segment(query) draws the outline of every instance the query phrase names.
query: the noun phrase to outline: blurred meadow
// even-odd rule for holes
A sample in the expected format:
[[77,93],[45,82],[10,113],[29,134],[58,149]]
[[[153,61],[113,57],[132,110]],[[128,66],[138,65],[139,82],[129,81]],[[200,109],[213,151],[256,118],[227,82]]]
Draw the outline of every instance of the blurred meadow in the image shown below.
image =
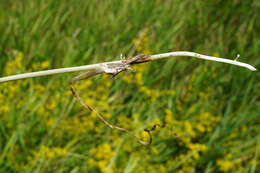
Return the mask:
[[[176,57],[134,66],[136,73],[124,72],[113,79],[107,75],[102,75],[77,83],[76,88],[86,103],[94,107],[112,123],[128,129],[144,139],[148,140],[144,128],[152,128],[154,124],[167,124],[164,128],[157,127],[152,133],[154,142],[148,146],[140,145],[137,140],[125,133],[108,128],[95,115],[81,106],[73,97],[69,89],[69,82],[77,73],[71,73],[0,83],[0,172],[34,172],[38,173],[53,172],[69,172],[73,173],[82,172],[140,173],[147,172],[155,173],[174,172],[179,173],[202,172],[231,172],[252,173],[260,171],[260,71],[253,72],[241,67],[187,57]],[[120,52],[129,57],[140,53],[155,54],[181,50],[233,59],[240,53],[239,61],[248,63],[260,70],[260,2],[256,0],[217,0],[213,1],[167,0],[112,0],[102,1],[66,0],[16,0],[10,1],[0,0],[0,76],[57,68],[89,64],[120,59]]]

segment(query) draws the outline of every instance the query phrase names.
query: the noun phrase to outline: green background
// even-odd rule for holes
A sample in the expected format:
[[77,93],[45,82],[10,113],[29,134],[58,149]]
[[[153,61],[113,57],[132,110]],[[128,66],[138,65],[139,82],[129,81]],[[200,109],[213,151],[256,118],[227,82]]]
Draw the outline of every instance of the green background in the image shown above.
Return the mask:
[[[159,128],[153,131],[153,143],[149,146],[142,146],[133,138],[125,133],[110,129],[76,101],[70,93],[68,82],[78,73],[35,78],[0,84],[0,172],[149,172],[259,172],[260,158],[259,154],[260,146],[260,76],[258,71],[253,72],[241,67],[187,57],[175,57],[156,61],[135,67],[137,74],[123,73],[113,79],[108,76],[102,75],[78,84],[79,91],[86,102],[93,106],[111,122],[127,128],[137,135],[144,136],[143,129],[152,128],[155,123],[166,124],[166,128]],[[239,61],[248,63],[260,70],[260,2],[256,0],[205,1],[173,0],[128,0],[102,1],[66,0],[19,0],[10,1],[0,0],[0,76],[54,68],[69,67],[119,59],[121,53],[129,57],[140,53],[155,54],[173,51],[189,51],[231,59],[240,54]]]

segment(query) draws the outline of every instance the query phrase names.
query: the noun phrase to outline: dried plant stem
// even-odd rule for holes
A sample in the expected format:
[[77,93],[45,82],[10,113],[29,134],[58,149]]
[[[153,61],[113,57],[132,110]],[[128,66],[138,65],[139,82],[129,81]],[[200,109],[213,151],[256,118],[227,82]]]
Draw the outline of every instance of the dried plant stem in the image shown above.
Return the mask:
[[99,67],[99,64],[93,64],[91,65],[87,65],[79,66],[75,67],[63,68],[48,70],[41,71],[35,72],[26,73],[22,74],[14,75],[0,78],[0,83],[9,81],[22,79],[36,77],[51,75],[64,73],[71,72],[82,71],[86,70],[90,70],[95,69]]
[[233,60],[222,58],[220,58],[212,56],[208,56],[192,52],[183,51],[179,51],[177,52],[164,53],[162,54],[152,55],[151,58],[153,60],[161,59],[163,58],[167,58],[173,56],[186,56],[193,57],[201,59],[213,61],[225,63],[243,67],[248,69],[252,71],[256,71],[257,69],[254,67],[246,63],[238,62],[237,59]]
[[[63,73],[80,71],[89,70],[99,70],[105,73],[114,73],[117,69],[117,71],[121,72],[123,67],[126,71],[129,66],[129,65],[151,61],[159,59],[172,57],[177,56],[186,56],[213,61],[214,61],[231,64],[238,66],[240,66],[248,69],[252,71],[257,71],[255,70],[257,69],[250,65],[245,63],[239,62],[237,60],[233,60],[204,55],[192,52],[182,51],[178,51],[176,52],[172,52],[166,53],[147,56],[145,59],[136,61],[137,62],[129,63],[126,68],[126,65],[127,61],[133,60],[134,57],[126,60],[122,60],[109,62],[100,63],[96,64],[79,66],[76,67],[64,68],[55,69],[42,71],[28,73],[9,76],[0,78],[0,83],[9,81],[22,79],[35,77],[51,75]],[[119,67],[120,65],[121,69]]]

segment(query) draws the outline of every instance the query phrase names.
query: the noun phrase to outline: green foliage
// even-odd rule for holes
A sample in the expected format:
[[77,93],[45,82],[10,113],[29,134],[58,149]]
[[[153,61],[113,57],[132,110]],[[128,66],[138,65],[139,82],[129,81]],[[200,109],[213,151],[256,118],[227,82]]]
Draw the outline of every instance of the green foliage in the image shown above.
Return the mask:
[[[111,122],[129,129],[142,138],[147,139],[147,135],[142,129],[152,128],[154,124],[165,124],[165,128],[157,128],[153,133],[153,142],[151,146],[143,146],[127,134],[110,129],[97,119],[95,115],[86,110],[72,97],[68,85],[75,73],[29,79],[0,84],[0,172],[156,172],[259,172],[260,152],[260,111],[259,72],[251,72],[245,69],[229,65],[183,57],[176,57],[171,59],[161,60],[147,64],[136,65],[137,74],[123,73],[113,79],[106,75],[80,82],[76,87],[85,101],[96,109]],[[260,69],[260,22],[260,3],[256,0],[211,1],[155,0],[95,1],[73,0],[64,1],[36,0],[5,1],[0,0],[0,72],[1,76],[26,72],[88,64],[119,59],[120,52],[128,56],[143,53],[153,54],[184,50],[233,59],[237,54],[241,55],[240,61],[246,62]]]

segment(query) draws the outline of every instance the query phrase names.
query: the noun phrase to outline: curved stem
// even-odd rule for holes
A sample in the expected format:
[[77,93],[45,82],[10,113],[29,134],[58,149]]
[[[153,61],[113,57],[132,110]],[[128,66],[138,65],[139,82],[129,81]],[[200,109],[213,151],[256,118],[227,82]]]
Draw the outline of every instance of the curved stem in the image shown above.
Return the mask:
[[154,60],[165,58],[167,58],[173,56],[186,56],[193,57],[197,58],[202,59],[213,61],[225,63],[232,64],[238,66],[244,67],[252,71],[254,71],[258,70],[254,67],[246,63],[238,62],[237,60],[233,60],[221,58],[212,56],[208,56],[192,52],[182,51],[176,51],[178,52],[173,52],[165,53],[161,54],[151,55],[151,59]]
[[[66,68],[62,68],[49,70],[34,72],[9,76],[0,78],[0,83],[9,81],[22,79],[35,77],[51,75],[63,73],[80,71],[89,70],[95,70],[99,69],[104,71],[105,72],[104,66],[105,66],[109,64],[116,64],[118,65],[123,64],[124,66],[125,60],[120,60],[118,61],[114,61],[101,63],[88,65],[79,66]],[[233,60],[204,55],[192,52],[182,51],[178,51],[176,52],[172,52],[160,54],[152,55],[149,56],[151,57],[147,60],[140,63],[156,60],[159,59],[172,57],[177,56],[186,56],[213,61],[214,61],[231,64],[238,66],[240,66],[248,69],[252,71],[258,70],[254,67],[250,65],[245,63],[239,62],[237,60]],[[135,58],[134,56],[133,59]],[[131,57],[130,60],[132,59]]]

